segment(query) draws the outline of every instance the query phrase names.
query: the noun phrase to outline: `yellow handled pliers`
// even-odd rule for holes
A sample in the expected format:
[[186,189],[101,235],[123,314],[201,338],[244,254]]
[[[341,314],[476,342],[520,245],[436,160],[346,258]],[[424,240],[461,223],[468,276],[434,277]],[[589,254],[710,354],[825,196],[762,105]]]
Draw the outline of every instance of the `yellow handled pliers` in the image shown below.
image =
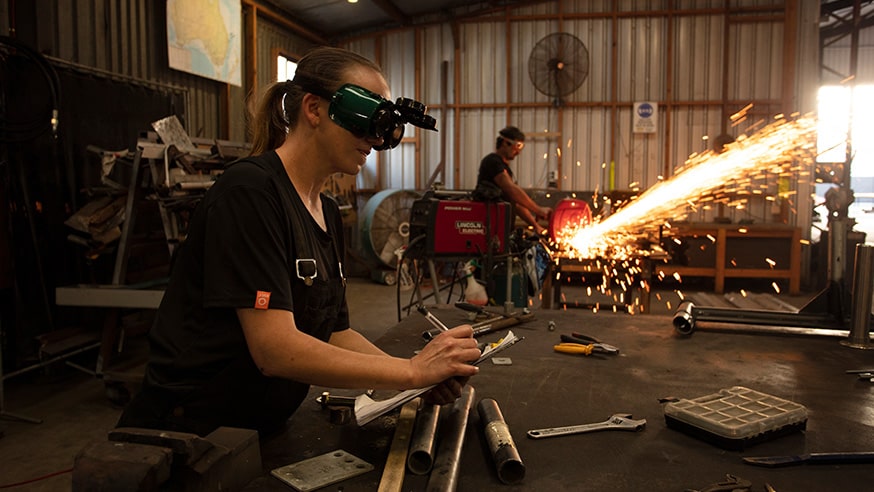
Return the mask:
[[607,353],[607,351],[595,344],[588,344],[586,345],[578,343],[571,343],[563,342],[565,343],[560,343],[554,346],[554,350],[560,353],[575,354],[590,355],[594,352],[602,352]]
[[617,347],[602,342],[594,337],[575,332],[569,335],[565,334],[560,334],[561,342],[571,344],[576,344],[586,346],[590,345],[593,346],[593,351],[610,354],[618,354],[619,350]]

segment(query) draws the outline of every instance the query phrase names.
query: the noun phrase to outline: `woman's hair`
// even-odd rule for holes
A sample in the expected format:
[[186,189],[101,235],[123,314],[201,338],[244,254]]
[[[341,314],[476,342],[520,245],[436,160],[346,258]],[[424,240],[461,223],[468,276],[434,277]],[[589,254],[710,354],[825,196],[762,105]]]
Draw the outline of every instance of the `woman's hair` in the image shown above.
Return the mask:
[[[295,129],[303,96],[307,91],[290,81],[276,82],[266,87],[258,102],[254,113],[251,118],[252,155],[257,155],[278,148],[285,140],[287,134]],[[382,73],[380,67],[363,56],[341,48],[319,47],[310,51],[299,60],[296,73],[323,88],[325,92],[332,94],[343,84],[349,69],[357,65],[371,69],[378,73]]]

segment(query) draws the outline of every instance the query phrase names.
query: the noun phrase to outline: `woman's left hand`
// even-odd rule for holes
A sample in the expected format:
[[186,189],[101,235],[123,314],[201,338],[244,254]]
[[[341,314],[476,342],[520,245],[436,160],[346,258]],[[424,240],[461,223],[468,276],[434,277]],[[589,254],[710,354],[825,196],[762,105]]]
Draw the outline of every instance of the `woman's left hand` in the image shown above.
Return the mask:
[[469,377],[453,377],[442,382],[427,392],[423,397],[426,403],[442,405],[444,404],[453,403],[456,399],[460,397],[464,386],[468,383]]

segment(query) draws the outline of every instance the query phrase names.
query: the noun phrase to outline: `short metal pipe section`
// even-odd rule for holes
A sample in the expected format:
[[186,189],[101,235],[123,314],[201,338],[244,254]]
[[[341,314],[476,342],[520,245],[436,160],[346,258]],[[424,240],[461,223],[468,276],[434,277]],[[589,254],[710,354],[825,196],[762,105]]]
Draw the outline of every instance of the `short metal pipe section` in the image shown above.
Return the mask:
[[515,484],[521,482],[525,475],[525,468],[514,442],[511,434],[496,401],[487,398],[480,401],[477,407],[479,416],[483,426],[486,439],[495,464],[498,477],[504,484]]
[[849,336],[846,340],[841,341],[842,344],[853,348],[868,349],[874,348],[874,344],[870,343],[870,336],[872,309],[872,295],[874,295],[874,245],[857,244],[855,254],[851,316],[851,324]]
[[456,400],[448,417],[442,436],[436,459],[425,490],[429,492],[454,492],[457,487],[462,448],[466,431],[468,416],[475,393],[473,386],[467,385],[464,389],[461,397]]
[[424,475],[432,470],[434,456],[435,440],[440,412],[440,406],[436,404],[422,403],[419,409],[410,443],[410,447],[407,459],[407,466],[410,472],[419,475]]
[[695,321],[694,305],[691,301],[685,300],[679,304],[672,321],[674,327],[678,334],[686,336],[691,334],[694,329]]

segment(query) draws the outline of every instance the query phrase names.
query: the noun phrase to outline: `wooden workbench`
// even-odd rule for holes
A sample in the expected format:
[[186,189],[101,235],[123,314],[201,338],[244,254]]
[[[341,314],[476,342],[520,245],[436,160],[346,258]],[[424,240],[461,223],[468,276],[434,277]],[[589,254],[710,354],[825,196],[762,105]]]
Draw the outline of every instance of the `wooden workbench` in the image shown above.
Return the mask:
[[[672,491],[701,488],[724,479],[727,472],[753,481],[754,490],[764,490],[765,481],[779,490],[827,490],[860,491],[870,487],[871,465],[803,466],[775,469],[753,467],[741,463],[741,456],[784,454],[824,451],[869,451],[874,449],[874,437],[870,431],[870,410],[874,405],[870,384],[844,374],[844,370],[871,364],[868,352],[843,348],[835,338],[782,337],[699,330],[690,338],[679,338],[673,333],[670,317],[589,312],[572,310],[535,310],[536,320],[511,329],[526,338],[500,355],[512,359],[512,365],[483,364],[480,373],[470,380],[476,391],[460,465],[459,491],[561,491],[565,490]],[[806,405],[810,415],[806,430],[758,444],[746,452],[728,451],[666,427],[661,397],[694,398],[739,385]],[[324,490],[376,491],[397,422],[397,411],[363,426],[330,424],[328,414],[314,400],[324,388],[314,388],[283,434],[261,439],[264,475],[251,483],[246,490],[290,491],[290,487],[269,475],[269,470],[340,449],[374,464],[377,469]],[[499,483],[475,407],[485,397],[497,400],[527,469],[524,481],[516,486]],[[532,440],[525,436],[529,429],[598,422],[622,411],[647,420],[646,429],[639,433],[614,431]],[[390,353],[407,356],[424,345],[420,333],[429,328],[423,317],[413,315],[392,328],[377,343]],[[559,341],[559,332],[581,331],[621,348],[618,356],[577,356],[554,353],[551,346]],[[454,308],[435,306],[431,311],[449,325],[463,321],[465,314]],[[403,490],[424,490],[428,477],[406,474]],[[485,341],[495,341],[500,333],[483,336]],[[376,399],[392,396],[390,392],[377,392]],[[556,331],[547,330],[548,321],[555,321]],[[359,392],[338,391],[334,394],[354,395]]]
[[[669,277],[675,275],[709,277],[714,279],[714,291],[720,294],[724,292],[726,278],[788,279],[790,295],[800,294],[801,274],[801,229],[780,224],[759,224],[741,225],[735,224],[680,224],[670,230],[670,236],[690,243],[698,249],[689,252],[694,264],[654,264],[653,269]],[[775,265],[770,265],[766,259],[779,257]]]

